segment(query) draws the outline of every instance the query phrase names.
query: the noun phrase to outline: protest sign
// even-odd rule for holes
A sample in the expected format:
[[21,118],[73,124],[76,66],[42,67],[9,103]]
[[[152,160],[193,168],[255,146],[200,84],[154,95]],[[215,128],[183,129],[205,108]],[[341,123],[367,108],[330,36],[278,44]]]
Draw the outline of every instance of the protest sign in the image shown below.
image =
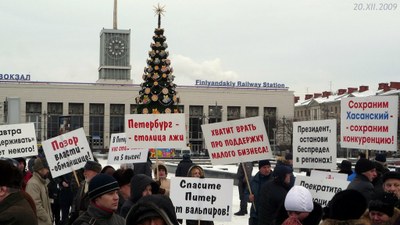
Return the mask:
[[80,168],[84,167],[85,163],[90,160],[93,161],[94,159],[85,134],[83,128],[79,128],[79,129],[69,132],[47,140],[42,143],[43,148],[46,158],[48,162],[51,174],[53,178],[69,173]]
[[272,158],[272,153],[265,127],[262,117],[252,117],[249,118],[218,123],[206,124],[201,126],[212,164],[217,165],[241,162],[258,161],[263,159]]
[[371,96],[359,98],[353,97],[346,98],[341,100],[341,147],[346,148],[351,148],[388,151],[397,151],[398,107],[398,96]]
[[339,180],[343,180],[347,181],[348,174],[342,173],[329,172],[316,170],[311,170],[311,175],[309,176],[316,177],[322,177],[328,180],[335,180],[333,179]]
[[297,122],[293,122],[293,167],[298,168],[308,168],[331,169],[336,169],[337,141],[336,142],[337,136],[336,120],[320,120]]
[[295,185],[299,185],[304,187],[308,189],[311,193],[314,201],[318,203],[323,207],[325,207],[333,197],[336,193],[346,189],[349,183],[349,181],[338,179],[328,179],[324,176],[315,177],[317,176],[310,177],[297,175],[295,181]]
[[185,118],[184,114],[127,114],[125,122],[125,131],[127,139],[127,146],[131,148],[147,148],[145,149],[154,148],[185,148],[187,143],[186,140],[186,135]]
[[125,133],[116,133],[111,135],[109,152],[108,155],[108,164],[114,164],[135,163],[147,162],[148,149],[130,148],[126,146],[126,137]]
[[232,179],[195,178],[190,177],[171,177],[170,197],[175,207],[175,211],[177,215],[177,218],[184,219],[198,220],[215,221],[230,221],[232,214],[232,203],[233,183]]
[[25,123],[27,124],[22,124],[4,125],[0,126],[0,157],[11,158],[24,157],[38,155],[37,142],[35,133],[34,124],[32,123]]

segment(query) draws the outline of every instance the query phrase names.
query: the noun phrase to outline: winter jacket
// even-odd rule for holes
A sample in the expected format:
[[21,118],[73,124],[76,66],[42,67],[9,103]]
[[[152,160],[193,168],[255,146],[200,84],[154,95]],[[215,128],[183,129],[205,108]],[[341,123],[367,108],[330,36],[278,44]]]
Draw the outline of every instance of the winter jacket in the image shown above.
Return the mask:
[[[249,180],[251,179],[253,167],[253,163],[251,162],[244,162],[239,164],[237,172],[237,178],[239,182],[246,182],[245,175],[245,171]],[[246,171],[243,170],[243,168],[242,163],[244,166]]]
[[191,161],[190,156],[188,156],[184,155],[182,160],[179,163],[176,169],[175,174],[176,177],[186,177],[189,170],[194,164],[192,160]]
[[[270,181],[273,179],[272,172],[271,170],[271,172],[268,176],[264,176],[258,172],[257,173],[252,179],[250,183],[250,188],[251,186],[252,193],[255,197],[255,204],[252,204],[252,206],[250,212],[250,217],[254,218],[258,218],[257,214],[258,210],[258,207],[260,203],[260,191],[262,186],[269,181]],[[247,200],[250,193],[246,188],[246,198]],[[256,207],[256,210],[253,208]]]
[[131,208],[142,196],[142,194],[148,184],[152,186],[152,193],[154,194],[158,193],[159,187],[157,183],[148,176],[143,174],[137,174],[139,175],[134,175],[131,180],[131,194],[130,198],[125,201],[120,211],[120,215],[125,218]]
[[91,203],[88,207],[87,211],[85,212],[77,218],[73,224],[74,225],[124,225],[125,223],[125,219],[113,212],[103,210],[98,207],[93,203]]
[[353,181],[348,185],[347,189],[351,189],[359,191],[366,199],[368,203],[375,195],[375,192],[373,184],[369,181],[367,177],[361,174],[357,174]]
[[368,220],[364,219],[348,220],[341,220],[327,219],[323,221],[322,222],[320,225],[371,225],[371,224]]
[[27,199],[26,200],[21,190],[18,192],[12,193],[5,198],[0,204],[0,224],[5,225],[37,225],[38,222],[35,211],[32,208]]
[[275,167],[273,174],[274,179],[268,182],[262,186],[260,190],[259,197],[261,200],[258,205],[258,225],[269,225],[282,224],[284,220],[288,217],[286,210],[281,210],[281,208],[284,208],[284,201],[287,193],[290,189],[290,184],[285,184],[284,182],[286,175],[289,171],[293,170],[289,167],[284,165],[280,165]]
[[47,185],[48,181],[47,180],[42,178],[39,173],[35,172],[34,172],[32,177],[28,182],[26,187],[26,191],[32,198],[34,200],[37,212],[38,224],[41,225],[52,225],[52,214],[51,207]]
[[[400,210],[396,208],[394,208],[394,213],[392,217],[385,223],[379,225],[400,225]],[[369,216],[369,211],[367,211],[367,213],[366,211],[362,217],[362,219],[368,220],[371,224],[372,224],[372,223]]]

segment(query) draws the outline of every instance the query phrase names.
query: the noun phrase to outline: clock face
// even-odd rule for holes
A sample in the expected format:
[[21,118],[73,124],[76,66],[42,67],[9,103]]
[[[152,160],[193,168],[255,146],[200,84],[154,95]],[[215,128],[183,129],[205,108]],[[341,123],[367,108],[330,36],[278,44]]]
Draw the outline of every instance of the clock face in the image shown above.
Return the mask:
[[106,43],[106,51],[109,56],[113,58],[120,58],[126,55],[128,50],[128,47],[126,41],[120,37],[116,36],[115,37],[111,37]]

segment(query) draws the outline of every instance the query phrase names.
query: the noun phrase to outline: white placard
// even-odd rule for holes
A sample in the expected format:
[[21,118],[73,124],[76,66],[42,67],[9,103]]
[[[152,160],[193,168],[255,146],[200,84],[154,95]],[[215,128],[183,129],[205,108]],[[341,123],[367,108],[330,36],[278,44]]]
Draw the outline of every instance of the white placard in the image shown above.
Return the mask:
[[299,185],[304,187],[308,189],[311,193],[314,201],[318,203],[323,207],[325,207],[337,192],[347,189],[347,187],[350,182],[345,180],[337,179],[327,179],[324,176],[320,177],[313,176],[313,177],[302,176],[298,175],[295,180],[295,185]]
[[35,131],[33,123],[25,123],[27,124],[22,124],[4,125],[0,126],[0,157],[11,158],[24,157],[38,155],[37,143]]
[[171,180],[170,193],[170,197],[175,207],[177,218],[184,219],[198,220],[215,221],[231,221],[232,213],[232,203],[233,183],[232,179],[195,178],[189,177],[172,177]]
[[50,171],[53,178],[69,173],[80,168],[84,167],[85,163],[90,160],[93,161],[94,159],[85,134],[83,128],[79,128],[70,132],[55,137],[42,142],[43,149],[50,168]]
[[108,164],[116,164],[133,163],[137,163],[146,162],[147,160],[148,153],[148,149],[129,148],[126,144],[126,137],[125,133],[117,133],[111,135],[109,152],[108,155]]
[[127,146],[131,148],[183,148],[187,147],[186,136],[185,118],[184,114],[125,114],[125,131],[127,139]]
[[212,164],[215,165],[243,162],[257,161],[273,157],[265,127],[262,117],[253,117],[249,118],[224,122],[208,124],[205,124],[201,126]]
[[397,140],[398,118],[398,96],[371,96],[359,98],[353,97],[346,98],[341,100],[341,147],[363,149],[387,151],[397,151]]
[[293,168],[307,168],[330,169],[336,169],[337,141],[337,127],[336,118],[331,120],[320,120],[297,122],[293,122]]
[[349,174],[341,173],[330,172],[315,170],[311,170],[311,174],[310,177],[322,177],[330,181],[331,180],[343,180],[347,181],[348,175]]

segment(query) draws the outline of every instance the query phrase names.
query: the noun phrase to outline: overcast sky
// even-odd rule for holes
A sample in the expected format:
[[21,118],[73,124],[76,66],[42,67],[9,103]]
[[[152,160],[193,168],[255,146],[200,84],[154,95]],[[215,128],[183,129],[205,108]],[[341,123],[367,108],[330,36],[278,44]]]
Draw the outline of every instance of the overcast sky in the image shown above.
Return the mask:
[[[380,1],[376,0],[365,1],[351,0],[170,0],[166,1],[140,0],[118,0],[118,29],[131,29],[131,52],[132,78],[135,83],[142,83],[141,77],[157,22],[153,7],[158,3],[165,5],[166,13],[162,20],[162,26],[165,30],[171,62],[174,72],[176,84],[194,85],[196,79],[219,81],[279,82],[284,84],[297,95],[304,96],[304,94],[367,85],[374,90],[380,82],[400,81],[400,2],[393,0]],[[10,1],[2,0],[0,8],[0,74],[12,73],[31,74],[31,80],[39,81],[95,82],[98,78],[100,33],[102,28],[112,29],[113,0],[16,0]],[[392,7],[392,10],[354,10],[356,6],[367,8],[366,3],[375,4],[375,8]],[[398,3],[397,9],[393,9],[395,5],[380,5]]]

